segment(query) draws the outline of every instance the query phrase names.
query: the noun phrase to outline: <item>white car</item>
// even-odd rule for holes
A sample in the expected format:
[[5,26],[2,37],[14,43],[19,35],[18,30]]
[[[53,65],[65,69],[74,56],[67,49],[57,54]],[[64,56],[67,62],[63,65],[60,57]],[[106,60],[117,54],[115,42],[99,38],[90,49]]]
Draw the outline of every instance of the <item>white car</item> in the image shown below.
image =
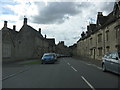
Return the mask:
[[102,59],[103,60],[102,63],[102,67],[103,71],[110,71],[115,73],[120,74],[120,52],[116,51],[112,52],[110,52],[105,55]]

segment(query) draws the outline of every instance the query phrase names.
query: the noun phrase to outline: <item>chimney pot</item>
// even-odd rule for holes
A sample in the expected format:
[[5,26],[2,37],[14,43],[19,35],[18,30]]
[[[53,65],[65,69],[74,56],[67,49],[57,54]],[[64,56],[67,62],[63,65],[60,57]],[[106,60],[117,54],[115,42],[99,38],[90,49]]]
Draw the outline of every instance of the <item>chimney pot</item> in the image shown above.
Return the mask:
[[47,36],[46,35],[45,33],[45,40]]
[[16,31],[16,25],[13,25],[13,30]]
[[99,17],[100,16],[103,16],[102,12],[98,12]]
[[39,32],[41,35],[41,28],[39,28]]
[[7,27],[7,21],[4,21],[4,27]]
[[25,16],[24,21],[24,25],[27,25],[27,18]]

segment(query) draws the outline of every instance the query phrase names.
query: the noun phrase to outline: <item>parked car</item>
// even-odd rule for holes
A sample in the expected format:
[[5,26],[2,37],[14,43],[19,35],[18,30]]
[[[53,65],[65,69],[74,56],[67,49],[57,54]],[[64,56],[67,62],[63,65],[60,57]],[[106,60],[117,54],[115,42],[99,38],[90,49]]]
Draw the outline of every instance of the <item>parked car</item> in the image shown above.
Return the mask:
[[115,73],[120,74],[120,51],[113,51],[115,52],[110,52],[104,55],[104,57],[102,59],[102,70],[105,71],[110,71]]
[[54,62],[58,59],[57,58],[55,53],[45,53],[42,58],[41,60],[41,64],[48,63],[56,63]]

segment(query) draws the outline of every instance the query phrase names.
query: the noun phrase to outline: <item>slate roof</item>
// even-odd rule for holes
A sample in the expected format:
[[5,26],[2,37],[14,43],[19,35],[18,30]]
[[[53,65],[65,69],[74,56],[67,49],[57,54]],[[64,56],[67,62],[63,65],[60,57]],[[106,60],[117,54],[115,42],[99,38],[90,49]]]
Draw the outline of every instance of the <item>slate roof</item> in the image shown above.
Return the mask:
[[43,38],[42,34],[41,34],[36,30],[32,27],[28,25],[23,25],[21,29],[20,28],[20,32],[24,30],[28,30],[26,31],[31,32],[35,35],[42,39],[43,39]]

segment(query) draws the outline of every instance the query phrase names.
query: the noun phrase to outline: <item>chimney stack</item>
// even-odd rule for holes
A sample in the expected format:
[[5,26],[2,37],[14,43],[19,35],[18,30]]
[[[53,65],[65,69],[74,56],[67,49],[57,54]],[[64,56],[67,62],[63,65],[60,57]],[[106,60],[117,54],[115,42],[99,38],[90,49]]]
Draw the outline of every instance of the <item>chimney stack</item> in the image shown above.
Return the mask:
[[24,21],[24,25],[27,25],[27,18],[25,16]]
[[7,27],[7,21],[4,21],[4,27],[8,28]]
[[13,25],[13,30],[16,31],[16,25]]
[[45,33],[45,40],[47,36],[46,35]]
[[41,28],[39,28],[39,32],[41,35]]
[[98,12],[98,16],[103,16],[102,12]]
[[87,28],[88,32],[90,30],[90,26],[88,24]]

